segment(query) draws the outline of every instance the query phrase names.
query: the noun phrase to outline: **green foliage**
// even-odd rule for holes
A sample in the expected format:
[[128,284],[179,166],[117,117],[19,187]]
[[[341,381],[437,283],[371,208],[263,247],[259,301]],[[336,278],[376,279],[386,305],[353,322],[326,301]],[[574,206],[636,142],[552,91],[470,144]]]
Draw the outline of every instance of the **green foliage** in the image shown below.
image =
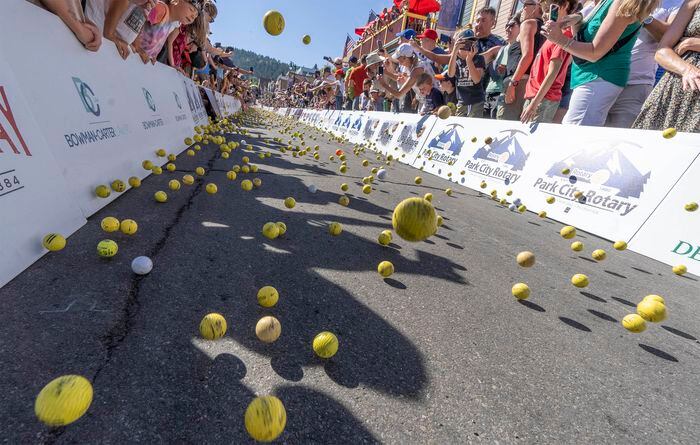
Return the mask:
[[281,62],[281,61],[246,50],[237,48],[234,48],[233,64],[245,69],[254,68],[255,74],[257,76],[264,79],[275,79],[280,75],[286,74],[290,68],[289,64]]

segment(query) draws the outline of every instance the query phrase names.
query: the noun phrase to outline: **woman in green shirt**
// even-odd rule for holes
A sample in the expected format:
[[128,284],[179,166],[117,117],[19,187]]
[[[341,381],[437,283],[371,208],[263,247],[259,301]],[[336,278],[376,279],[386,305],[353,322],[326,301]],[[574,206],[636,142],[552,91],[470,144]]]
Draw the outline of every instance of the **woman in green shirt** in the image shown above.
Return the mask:
[[[604,126],[609,110],[625,87],[629,76],[631,59],[631,51],[642,22],[657,7],[659,0],[602,0],[577,26],[575,18],[556,23],[549,20],[541,32],[547,39],[560,46],[573,56],[571,79],[572,96],[570,106],[562,123],[575,125]],[[562,27],[573,26],[576,38],[568,38],[562,31]]]

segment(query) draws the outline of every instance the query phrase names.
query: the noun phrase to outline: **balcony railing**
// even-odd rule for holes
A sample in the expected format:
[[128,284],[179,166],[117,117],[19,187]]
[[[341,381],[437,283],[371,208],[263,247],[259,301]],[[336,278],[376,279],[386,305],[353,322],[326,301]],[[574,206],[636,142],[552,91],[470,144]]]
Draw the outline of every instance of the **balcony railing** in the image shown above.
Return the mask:
[[397,39],[395,35],[407,29],[411,29],[415,30],[417,34],[421,34],[426,28],[433,28],[435,23],[434,19],[429,21],[427,17],[408,12],[404,12],[400,16],[372,34],[366,35],[358,41],[349,54],[359,58],[364,55],[369,54],[377,50],[381,46],[387,46],[393,41]]

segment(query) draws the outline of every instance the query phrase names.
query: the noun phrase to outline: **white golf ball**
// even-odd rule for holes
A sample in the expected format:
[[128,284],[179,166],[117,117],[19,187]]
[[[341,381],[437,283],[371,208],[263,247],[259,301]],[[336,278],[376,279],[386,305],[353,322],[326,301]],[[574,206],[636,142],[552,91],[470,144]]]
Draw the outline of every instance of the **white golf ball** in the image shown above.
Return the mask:
[[308,191],[311,193],[316,193],[317,189],[318,188],[314,185],[312,184],[308,186]]
[[517,206],[514,204],[510,204],[508,208],[510,209],[508,210],[515,212],[517,210]]
[[133,259],[131,266],[133,271],[133,272],[139,275],[145,275],[151,272],[153,267],[153,263],[151,259],[145,256],[140,256]]
[[385,169],[379,169],[377,173],[377,178],[381,180],[383,180],[386,178],[387,172]]
[[519,207],[522,203],[520,198],[516,198],[513,202],[513,204],[517,207]]
[[246,140],[242,139],[240,143],[242,144],[240,145],[245,145],[246,144]]

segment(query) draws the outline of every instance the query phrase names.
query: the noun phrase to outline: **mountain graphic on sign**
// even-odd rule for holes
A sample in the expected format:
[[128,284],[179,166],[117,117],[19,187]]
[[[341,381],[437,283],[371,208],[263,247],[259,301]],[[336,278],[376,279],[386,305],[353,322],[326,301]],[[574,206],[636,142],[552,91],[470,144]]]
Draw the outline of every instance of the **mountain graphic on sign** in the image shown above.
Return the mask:
[[[643,173],[625,156],[622,150],[614,146],[595,150],[583,150],[553,165],[546,174],[551,177],[556,176],[567,178],[571,175],[564,175],[560,172],[565,168],[569,168],[577,180],[596,185],[602,185],[619,190],[616,195],[625,198],[633,197],[639,198],[644,191],[644,187],[650,177],[651,172]],[[632,144],[632,145],[641,149],[638,145]]]
[[343,122],[342,126],[346,128],[350,127],[351,118],[352,116],[350,115],[349,114]]
[[461,151],[463,143],[459,135],[458,128],[463,128],[462,125],[456,124],[451,124],[444,129],[428,143],[428,148],[432,150],[435,149],[450,151],[452,152],[454,156],[458,156]]
[[511,166],[513,171],[519,171],[523,169],[529,156],[524,150],[517,137],[517,133],[527,136],[527,133],[519,130],[506,130],[498,133],[491,144],[482,146],[473,156],[474,159],[480,159],[503,163]]
[[351,127],[351,129],[360,131],[359,130],[362,125],[362,116],[358,116],[353,123]]
[[343,114],[339,113],[335,120],[333,125],[335,126],[339,126],[341,124],[342,120],[342,115]]

